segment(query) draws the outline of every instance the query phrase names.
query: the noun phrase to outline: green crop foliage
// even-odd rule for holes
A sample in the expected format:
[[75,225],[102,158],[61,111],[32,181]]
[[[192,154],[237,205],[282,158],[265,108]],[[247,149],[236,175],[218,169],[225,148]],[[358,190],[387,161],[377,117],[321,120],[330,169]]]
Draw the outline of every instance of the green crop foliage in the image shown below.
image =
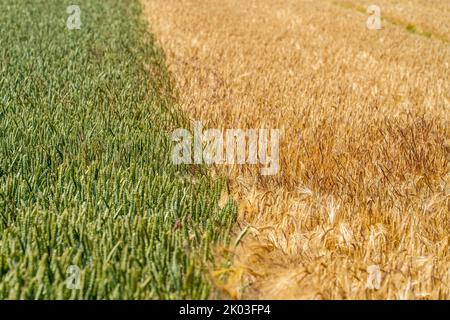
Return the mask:
[[415,33],[417,30],[416,26],[412,24],[408,24],[406,27],[406,30],[412,33]]
[[[223,210],[216,206],[224,184],[223,180],[213,180],[205,174],[203,169],[171,165],[170,157],[170,131],[187,123],[176,110],[172,85],[164,64],[163,56],[140,18],[141,9],[137,1],[109,0],[79,0],[82,25],[80,30],[69,30],[66,26],[68,1],[52,0],[0,0],[0,219],[0,299],[203,299],[208,297],[211,289],[207,269],[212,261],[211,249],[214,244],[227,244],[229,232],[235,218],[235,208],[230,202]],[[81,289],[68,289],[66,284],[70,264],[81,269]]]

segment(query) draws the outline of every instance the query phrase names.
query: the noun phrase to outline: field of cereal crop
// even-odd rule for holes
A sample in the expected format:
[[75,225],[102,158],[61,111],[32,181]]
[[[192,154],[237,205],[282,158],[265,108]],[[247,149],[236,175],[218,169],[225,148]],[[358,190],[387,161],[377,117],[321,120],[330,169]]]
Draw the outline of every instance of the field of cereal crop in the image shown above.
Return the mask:
[[[368,1],[220,0],[142,0],[151,30],[166,53],[168,66],[175,80],[179,96],[179,107],[193,120],[201,120],[206,128],[279,128],[282,133],[280,141],[280,173],[263,177],[253,165],[215,166],[210,170],[227,174],[232,196],[238,206],[238,218],[234,231],[240,242],[233,251],[233,265],[215,270],[217,288],[233,298],[280,299],[448,299],[450,295],[449,252],[450,206],[450,1],[380,1],[382,30],[369,30],[366,26]],[[376,268],[381,276],[377,288],[368,287],[370,272]]]
[[121,299],[450,299],[450,0],[357,1],[353,0],[78,0],[76,4],[55,0],[0,1],[0,232],[0,299]]
[[172,164],[170,159],[171,141],[168,133],[185,122],[182,115],[175,109],[171,83],[162,53],[147,30],[138,1],[103,0],[85,0],[77,2],[81,23],[78,30],[76,19],[68,19],[77,11],[65,9],[70,5],[56,0],[38,0],[16,1],[0,0],[0,25],[4,26],[0,38],[0,299],[205,299],[209,297],[212,283],[207,274],[213,259],[211,248],[215,244],[227,244],[230,229],[235,219],[235,210],[231,203],[219,208],[217,204],[225,182],[219,178],[213,179],[200,168],[194,171],[184,166]]

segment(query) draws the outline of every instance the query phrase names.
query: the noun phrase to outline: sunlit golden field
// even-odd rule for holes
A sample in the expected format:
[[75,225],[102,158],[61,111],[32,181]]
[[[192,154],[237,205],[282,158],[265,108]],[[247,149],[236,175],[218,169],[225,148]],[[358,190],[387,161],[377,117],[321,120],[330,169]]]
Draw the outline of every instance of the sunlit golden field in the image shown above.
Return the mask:
[[[142,0],[151,30],[166,53],[167,63],[177,85],[180,107],[192,120],[201,120],[210,128],[278,128],[282,130],[280,145],[281,171],[273,177],[260,177],[258,168],[250,166],[219,166],[209,170],[228,175],[231,196],[239,206],[235,235],[241,239],[235,248],[217,248],[218,256],[232,251],[232,266],[218,264],[211,272],[217,287],[214,297],[271,299],[450,299],[450,293],[450,22],[450,0],[377,1],[382,13],[383,30],[369,30],[366,26],[368,1],[228,0]],[[367,289],[368,266],[379,266],[382,277],[381,288]]]

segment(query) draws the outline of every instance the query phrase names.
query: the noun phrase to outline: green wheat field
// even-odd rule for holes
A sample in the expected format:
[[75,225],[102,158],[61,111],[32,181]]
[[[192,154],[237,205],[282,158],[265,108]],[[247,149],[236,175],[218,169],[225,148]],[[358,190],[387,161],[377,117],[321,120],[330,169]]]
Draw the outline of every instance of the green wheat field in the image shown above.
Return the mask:
[[[165,66],[164,56],[147,30],[138,1],[115,0],[80,0],[77,4],[83,9],[81,30],[70,30],[66,27],[68,2],[55,0],[0,0],[0,299],[204,299],[209,297],[212,286],[207,268],[213,261],[212,246],[228,244],[231,227],[236,219],[236,208],[231,201],[221,209],[216,204],[226,185],[224,179],[212,179],[204,170],[172,165],[170,159],[170,131],[187,123],[176,107],[176,94]],[[80,269],[80,289],[72,289],[67,286],[70,265]]]

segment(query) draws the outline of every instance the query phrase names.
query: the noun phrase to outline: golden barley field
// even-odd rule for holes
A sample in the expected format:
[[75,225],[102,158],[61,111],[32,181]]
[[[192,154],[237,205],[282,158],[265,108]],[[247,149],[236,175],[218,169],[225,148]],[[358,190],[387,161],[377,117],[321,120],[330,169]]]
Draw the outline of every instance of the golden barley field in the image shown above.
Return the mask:
[[[200,120],[210,128],[279,128],[282,133],[280,143],[280,173],[264,178],[255,166],[218,166],[210,169],[228,175],[231,196],[238,205],[238,221],[235,227],[236,247],[217,249],[218,255],[231,251],[233,264],[212,266],[211,274],[217,286],[215,297],[228,297],[236,299],[450,299],[450,0],[418,0],[376,1],[381,8],[382,30],[369,30],[366,26],[368,1],[231,0],[142,0],[151,30],[166,53],[167,62],[177,85],[180,107],[192,120]],[[367,288],[369,266],[379,267],[382,282],[378,288]]]

